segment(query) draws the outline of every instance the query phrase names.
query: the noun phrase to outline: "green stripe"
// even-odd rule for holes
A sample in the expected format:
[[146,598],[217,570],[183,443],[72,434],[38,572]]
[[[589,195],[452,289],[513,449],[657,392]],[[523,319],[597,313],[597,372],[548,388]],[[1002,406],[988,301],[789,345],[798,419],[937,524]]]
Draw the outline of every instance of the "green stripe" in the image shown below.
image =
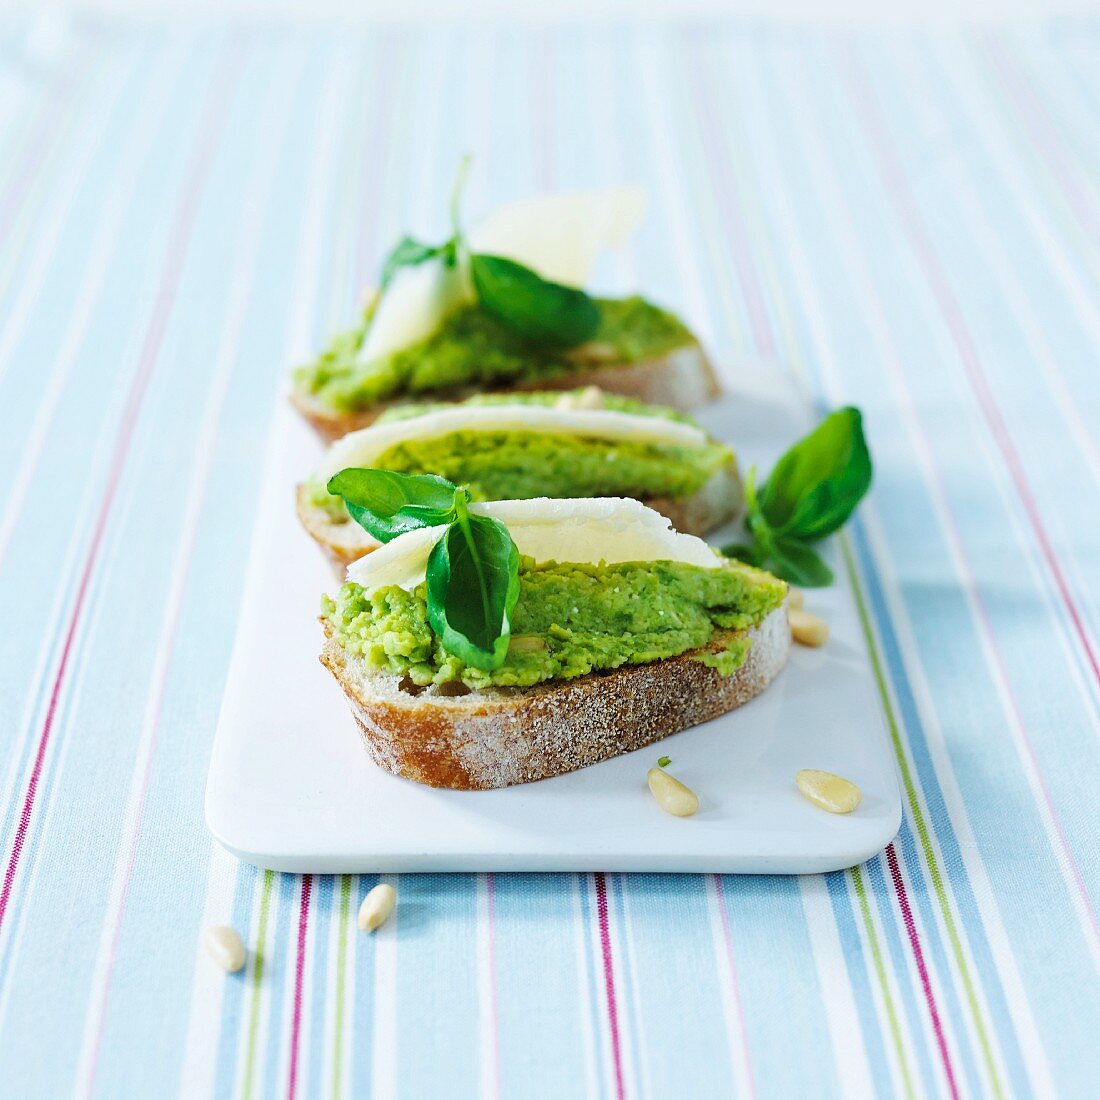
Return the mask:
[[264,968],[264,948],[266,941],[266,933],[275,876],[274,871],[266,870],[264,874],[252,970],[250,977],[251,993],[249,1010],[250,1014],[245,1065],[241,1090],[242,1100],[246,1100],[251,1094],[254,1073],[256,1046],[260,1015],[262,983]]
[[[327,270],[330,288],[327,292],[317,289],[318,307],[323,307],[326,329],[332,332],[348,327],[362,308],[361,293],[357,292],[350,315],[341,289],[352,284],[359,269],[358,248],[365,218],[372,217],[376,229],[381,219],[377,212],[366,208],[362,200],[365,189],[365,159],[357,143],[353,157],[355,185],[343,187],[336,207],[333,254]],[[332,1096],[337,1099],[342,1094],[344,1033],[346,1021],[345,1000],[348,981],[348,926],[351,909],[352,875],[341,877],[340,896],[339,933],[336,963],[335,988],[336,1003],[334,1017]],[[369,63],[358,70],[358,79],[349,78],[348,87],[358,87],[357,101],[363,104],[356,133],[367,133],[369,125],[368,75],[374,87],[378,87],[380,60],[379,50],[375,47]],[[335,170],[326,185],[330,196],[343,177]]]
[[[754,231],[759,222],[746,223],[746,236],[749,240],[756,271],[759,277],[762,294],[768,299],[774,314],[778,314],[779,322],[774,327],[777,338],[777,347],[785,345],[790,359],[796,366],[802,381],[808,381],[805,360],[797,343],[786,297],[775,266],[773,251],[767,246],[767,241],[761,242]],[[867,909],[862,880],[857,868],[851,872],[865,914],[864,925],[881,987],[883,1001],[887,1009],[889,1026],[910,1095],[912,1095],[901,1030],[894,1010],[877,932]],[[717,266],[715,270],[720,287],[728,281],[727,268]],[[737,183],[740,188],[752,187],[751,183],[740,176]],[[732,160],[736,167],[736,156]]]
[[[746,234],[752,248],[762,291],[770,300],[774,313],[778,315],[779,323],[775,325],[778,342],[785,345],[790,359],[796,366],[803,381],[809,380],[805,360],[798,345],[782,282],[775,267],[773,251],[767,246],[767,241],[761,242],[754,231],[758,222],[746,225]],[[864,915],[864,927],[881,988],[882,999],[887,1011],[889,1029],[892,1035],[908,1093],[912,1096],[912,1090],[902,1033],[893,1005],[878,934],[870,915],[861,875],[857,867],[850,872]],[[741,188],[753,186],[742,177],[738,181]],[[883,696],[887,711],[888,704]]]
[[[917,834],[967,1000],[994,1094],[1000,1098],[1003,1093],[989,1036],[941,872],[932,844],[928,825],[920,804],[884,673],[861,582],[855,567],[848,537],[842,533],[839,540],[868,648],[884,714],[886,718],[914,829]],[[811,383],[810,371],[796,335],[783,282],[775,266],[775,257],[765,234],[757,235],[753,229],[763,223],[758,220],[747,224],[746,234],[761,262],[762,280],[779,321],[778,326],[785,349],[803,382]],[[759,195],[751,181],[741,178],[741,187],[750,186],[759,205]]]
[[913,1097],[913,1087],[900,1026],[889,987],[888,978],[861,872],[859,867],[852,867],[849,872],[855,889],[865,929],[870,946],[875,970],[878,977],[907,1097]]
[[336,965],[335,1006],[334,1023],[332,1095],[336,1099],[342,1094],[342,1067],[343,1035],[345,1018],[344,1003],[346,982],[347,940],[347,928],[350,911],[351,891],[351,875],[343,875],[341,879],[339,913],[338,943]]
[[887,721],[898,767],[911,817],[942,914],[954,957],[958,966],[993,1090],[998,1097],[1003,1095],[1002,1088],[985,1025],[941,872],[933,847],[929,828],[923,812],[890,695],[869,613],[847,534],[842,534],[839,540],[847,573],[850,579],[879,694]]

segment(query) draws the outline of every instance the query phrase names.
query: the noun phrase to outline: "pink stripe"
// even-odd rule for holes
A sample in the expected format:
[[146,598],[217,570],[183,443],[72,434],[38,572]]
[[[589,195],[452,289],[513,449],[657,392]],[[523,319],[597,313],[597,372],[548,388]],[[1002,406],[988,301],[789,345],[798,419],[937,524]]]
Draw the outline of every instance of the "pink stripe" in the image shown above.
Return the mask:
[[981,362],[959,306],[918,213],[887,134],[854,55],[849,51],[843,55],[845,75],[858,113],[871,139],[870,146],[877,157],[887,189],[948,328],[982,412],[1007,468],[1095,679],[1100,683],[1100,663],[1053,548],[1019,457],[984,374]]
[[241,51],[232,49],[227,55],[234,67],[226,65],[210,97],[202,132],[203,136],[185,186],[183,198],[171,233],[166,267],[121,421],[102,500],[81,574],[57,669],[50,692],[48,708],[40,734],[32,768],[0,894],[0,927],[4,920],[21,856],[31,822],[38,788],[76,636],[137,419],[161,345],[178,287],[191,226],[225,115],[223,107]]
[[733,169],[728,157],[726,140],[717,122],[714,104],[717,91],[708,76],[709,67],[696,35],[691,35],[687,40],[690,50],[687,66],[696,101],[698,114],[704,125],[705,134],[704,153],[714,186],[716,204],[722,216],[749,316],[758,353],[765,358],[776,358],[777,350],[763,295],[746,230],[740,215],[744,205],[737,190]]
[[917,968],[951,1095],[958,1100],[958,1091],[952,1064],[930,980],[925,963],[922,949],[893,843],[887,847],[885,854],[899,904],[903,921]]
[[[1047,814],[1058,840],[1059,848],[1095,937],[1100,941],[1100,925],[1061,824],[1028,732],[1019,704],[1011,687],[1007,669],[997,643],[989,616],[969,567],[962,560],[966,590],[972,595],[982,635],[985,639],[1000,683],[1002,696],[1008,702],[1014,725],[1019,731],[1030,768],[1041,793]],[[901,176],[889,155],[889,145],[880,121],[861,81],[855,57],[848,56],[846,70],[854,102],[865,112],[865,122],[877,133],[878,143],[871,146],[881,154],[885,164],[893,166],[891,182],[898,202],[904,205],[907,194]],[[951,520],[952,538],[957,546],[961,544],[957,530]],[[919,222],[911,210],[911,216],[919,231]],[[936,482],[942,496],[942,484],[937,475]],[[888,175],[888,168],[883,167],[884,175]]]
[[605,989],[616,1084],[616,1100],[625,1100],[625,1089],[619,1031],[614,967],[609,924],[605,877],[602,872],[594,875]]
[[79,77],[85,74],[88,67],[89,54],[85,50],[79,63],[66,66],[63,78],[59,80],[54,93],[42,110],[42,121],[35,129],[34,138],[27,148],[18,169],[10,180],[0,205],[0,241],[6,237],[22,200],[28,193],[34,173],[44,159],[48,148],[60,127],[64,106],[76,86]]
[[[894,876],[894,883],[909,939],[910,947],[922,981],[926,1001],[937,1038],[946,1076],[951,1087],[953,1096],[957,1096],[954,1075],[943,1034],[942,1027],[919,939],[903,883],[899,876]],[[724,150],[720,133],[713,125],[710,130],[713,146]],[[767,344],[761,346],[761,350],[775,347],[769,327]],[[767,325],[766,312],[760,314],[760,324]],[[703,95],[704,104],[709,103],[709,97]],[[708,109],[704,106],[704,114]]]
[[1015,103],[1036,146],[1040,149],[1075,213],[1087,231],[1096,241],[1100,242],[1100,221],[1086,192],[1078,183],[1057,138],[1057,131],[1050,113],[1026,78],[1019,63],[1011,63],[1005,51],[1003,40],[988,33],[983,38],[986,50],[1003,85]]
[[298,924],[295,969],[295,980],[291,1027],[287,1099],[293,1100],[296,1094],[302,1010],[302,999],[304,979],[306,940],[307,936],[309,907],[312,885],[312,876],[306,875],[302,877],[301,898]]
[[[185,583],[195,548],[197,525],[193,520],[185,533],[178,558],[173,567],[176,580],[161,640],[158,644],[159,661],[150,693],[149,708],[149,737],[136,805],[133,828],[128,838],[126,859],[117,913],[112,930],[104,976],[102,1001],[97,1007],[91,1058],[87,1075],[87,1093],[93,1092],[112,976],[114,970],[123,917],[126,910],[152,768],[169,668],[182,612]],[[209,472],[206,458],[215,436],[211,429],[200,450],[200,460],[202,492],[194,509],[197,518],[199,503],[205,498],[206,482]],[[223,407],[220,402],[215,410],[210,410],[211,425],[218,425]]]
[[756,1091],[750,1049],[745,1024],[745,1019],[739,989],[739,985],[728,912],[725,904],[722,877],[714,873],[713,878],[718,906],[727,962],[737,1015],[746,1074],[750,1096],[756,1096]]

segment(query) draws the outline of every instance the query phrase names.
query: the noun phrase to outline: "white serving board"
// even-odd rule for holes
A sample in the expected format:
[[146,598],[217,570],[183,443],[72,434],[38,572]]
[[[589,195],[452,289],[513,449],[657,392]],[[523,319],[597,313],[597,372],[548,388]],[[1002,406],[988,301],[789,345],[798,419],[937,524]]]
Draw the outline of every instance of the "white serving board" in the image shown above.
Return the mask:
[[[896,835],[902,814],[894,762],[854,601],[846,577],[835,558],[836,586],[809,594],[808,607],[828,619],[832,638],[821,651],[792,647],[791,662],[769,689],[745,707],[646,748],[568,775],[493,792],[439,791],[391,776],[370,763],[341,691],[317,660],[322,634],[316,619],[320,593],[335,590],[334,573],[296,523],[292,487],[312,469],[322,449],[312,434],[285,406],[276,415],[232,662],[211,761],[206,800],[207,824],[218,841],[240,859],[277,871],[322,873],[442,871],[626,871],[811,873],[849,867],[878,853]],[[758,461],[764,470],[813,420],[795,391],[754,376],[698,416],[715,435],[734,443],[743,467]],[[851,815],[833,817],[799,796],[792,780],[801,768],[821,768],[854,780],[864,792],[861,807]],[[673,759],[669,770],[698,792],[701,810],[691,819],[672,818],[660,811],[646,789],[645,772],[665,753]]]

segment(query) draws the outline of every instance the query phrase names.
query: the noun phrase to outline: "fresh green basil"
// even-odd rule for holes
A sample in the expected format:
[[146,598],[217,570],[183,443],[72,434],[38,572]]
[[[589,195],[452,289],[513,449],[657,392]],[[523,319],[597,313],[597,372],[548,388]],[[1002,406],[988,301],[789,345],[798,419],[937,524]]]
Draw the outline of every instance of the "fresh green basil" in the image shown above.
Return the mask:
[[400,269],[418,265],[441,254],[446,246],[433,246],[422,243],[409,236],[403,236],[390,252],[383,263],[380,276],[380,289],[384,291]]
[[510,617],[519,595],[519,553],[506,527],[499,520],[469,514],[464,501],[458,504],[457,517],[431,551],[427,565],[427,605],[429,622],[445,649],[473,667],[492,671],[502,664],[507,653],[510,633]]
[[772,545],[769,563],[773,573],[798,586],[809,588],[826,586],[832,583],[834,578],[832,571],[812,546],[795,540],[781,540]]
[[[600,314],[598,304],[582,290],[544,279],[528,267],[503,257],[480,254],[469,255],[469,274],[479,305],[527,340],[570,348],[591,339],[599,328]],[[470,163],[469,155],[460,161],[450,201],[451,237],[440,245],[428,245],[409,236],[402,237],[384,260],[380,276],[380,288],[384,292],[399,270],[437,259],[452,268],[469,254],[460,222],[460,203]]]
[[845,523],[870,486],[872,475],[871,458],[863,435],[861,414],[857,408],[846,407],[832,413],[813,431],[789,449],[778,462],[759,494],[760,509],[770,528],[779,534],[807,540],[816,540],[836,531]]
[[546,280],[527,267],[503,257],[473,253],[470,258],[471,277],[479,301],[484,308],[519,334],[533,341],[571,346],[585,342],[594,336],[600,324],[599,306],[584,291]]
[[511,615],[519,594],[519,553],[506,527],[497,520],[468,513],[469,491],[441,477],[372,469],[345,468],[328,481],[328,492],[343,499],[352,518],[381,543],[418,528],[447,525],[446,531],[430,552],[426,572],[428,621],[445,648],[472,667],[488,670],[501,666],[507,654]]
[[469,493],[444,478],[432,475],[409,474],[377,469],[347,468],[334,475],[327,484],[328,492],[343,499],[351,518],[374,537],[384,543],[401,534],[418,528],[448,524],[455,520],[458,500],[464,506]]
[[746,525],[753,541],[723,547],[723,553],[768,569],[784,579],[805,587],[819,587],[832,583],[833,573],[811,545],[842,527],[870,487],[873,466],[862,428],[860,410],[847,406],[828,415],[819,426],[795,444],[782,456],[761,488],[757,488],[755,467],[749,470],[745,480]]

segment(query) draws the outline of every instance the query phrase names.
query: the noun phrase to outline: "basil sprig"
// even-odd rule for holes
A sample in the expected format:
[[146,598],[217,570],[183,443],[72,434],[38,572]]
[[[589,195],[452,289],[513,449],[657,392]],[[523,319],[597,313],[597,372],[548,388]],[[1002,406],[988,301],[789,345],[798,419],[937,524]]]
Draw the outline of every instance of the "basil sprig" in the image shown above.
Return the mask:
[[546,280],[527,267],[504,257],[474,253],[470,259],[471,276],[479,301],[484,308],[524,337],[541,342],[573,346],[591,340],[600,325],[600,307],[584,291]]
[[723,548],[723,553],[770,570],[784,579],[804,587],[819,587],[832,583],[833,573],[811,545],[842,527],[872,484],[872,462],[862,429],[862,416],[857,408],[845,407],[834,412],[782,456],[763,485],[758,488],[755,466],[747,472],[745,490],[747,512],[746,525],[753,541],[747,544],[733,544]]
[[471,282],[478,300],[483,308],[523,338],[533,342],[571,347],[591,339],[599,328],[600,314],[598,304],[582,290],[544,279],[530,268],[505,257],[469,252],[461,226],[459,212],[460,200],[470,159],[466,156],[461,162],[452,195],[450,211],[452,235],[440,245],[429,245],[408,236],[402,237],[386,257],[380,275],[380,287],[384,291],[401,268],[415,266],[437,257],[447,266],[454,267],[462,259],[468,259]]
[[329,493],[342,497],[353,519],[383,544],[403,533],[424,527],[447,525],[446,531],[430,552],[426,571],[428,620],[444,647],[471,667],[490,671],[499,667],[505,659],[510,635],[510,618],[519,594],[519,553],[507,529],[500,521],[468,512],[469,492],[441,477],[371,469],[345,468],[328,481]]
[[474,667],[487,670],[498,668],[504,661],[509,645],[510,617],[519,595],[519,552],[507,529],[499,520],[470,514],[463,499],[456,495],[457,517],[431,551],[426,569],[429,623],[446,649]]
[[348,468],[339,472],[328,481],[328,493],[342,498],[352,519],[382,544],[401,534],[422,527],[451,523],[456,517],[456,494],[461,494],[464,503],[470,498],[467,493],[444,478],[433,475],[415,475],[377,469]]
[[454,238],[440,246],[428,245],[409,236],[403,236],[387,256],[383,264],[380,276],[380,289],[384,291],[401,268],[415,266],[437,256],[441,256],[451,267],[455,261],[454,256],[457,243]]

